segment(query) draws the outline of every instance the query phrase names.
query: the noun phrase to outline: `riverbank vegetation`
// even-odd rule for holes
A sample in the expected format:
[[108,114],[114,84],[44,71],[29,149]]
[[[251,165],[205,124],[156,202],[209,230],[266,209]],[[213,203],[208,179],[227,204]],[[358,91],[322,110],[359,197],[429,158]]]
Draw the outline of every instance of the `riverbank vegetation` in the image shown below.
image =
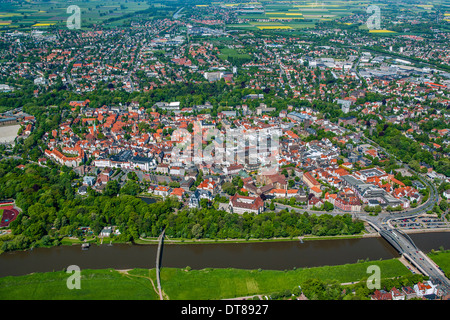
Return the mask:
[[[195,270],[189,267],[183,268],[161,268],[161,282],[164,295],[172,300],[184,300],[223,299],[255,295],[269,295],[276,293],[289,291],[297,292],[299,286],[303,289],[305,294],[313,299],[335,299],[366,298],[362,295],[368,294],[364,288],[358,289],[356,283],[360,281],[363,285],[368,277],[367,268],[371,265],[379,265],[381,272],[381,278],[387,279],[400,277],[405,284],[412,280],[410,271],[397,259],[369,261],[351,264],[279,271],[269,270],[216,269],[208,268],[200,270]],[[44,273],[36,273],[24,276],[0,278],[0,299],[38,299],[42,300],[53,299],[91,300],[114,299],[147,299],[154,300],[158,299],[154,285],[156,281],[155,269],[136,269],[120,272],[112,269],[98,270],[81,270],[81,290],[69,290],[66,285],[69,274],[63,271]],[[341,296],[343,284],[349,284],[353,282],[360,295],[353,295],[349,290],[347,294]],[[333,283],[333,288],[338,289],[339,295],[334,290],[327,290],[327,286],[318,286],[322,283]]]
[[[235,239],[231,238],[223,239],[196,239],[172,238],[166,237],[164,244],[170,244],[174,243],[179,244],[202,244],[225,243],[250,243],[273,242],[279,242],[290,241],[288,242],[296,241],[294,242],[301,241],[332,240],[352,239],[356,239],[363,238],[365,234],[356,234],[352,235],[323,236],[315,236],[309,235],[303,236],[296,238],[292,237],[282,238],[259,239],[257,238]],[[137,240],[133,240],[135,244],[158,244],[159,239],[155,237],[149,238],[141,238]],[[106,242],[110,241],[108,238]]]
[[[42,167],[36,164],[28,164],[21,160],[9,160],[0,162],[0,198],[16,199],[16,205],[23,210],[10,225],[13,237],[2,242],[0,249],[4,251],[22,250],[32,247],[59,245],[64,238],[71,237],[82,239],[89,236],[98,236],[104,227],[116,226],[120,233],[113,239],[122,242],[132,242],[141,238],[158,236],[164,228],[168,237],[188,239],[263,239],[296,237],[305,235],[328,236],[360,234],[364,229],[364,222],[353,220],[350,214],[333,216],[327,214],[319,215],[283,210],[279,212],[265,212],[258,215],[249,213],[239,214],[232,214],[210,207],[198,209],[182,209],[182,204],[175,199],[171,198],[149,204],[133,195],[128,194],[119,188],[104,188],[110,192],[100,194],[91,189],[86,196],[77,195],[71,183],[76,175],[70,168],[62,167],[60,171],[57,166]],[[18,168],[18,164],[26,164],[24,169]]]
[[428,255],[443,271],[448,278],[450,278],[450,250],[446,250],[445,251],[443,247],[439,249],[439,251],[432,250]]
[[[448,158],[442,157],[435,159],[432,153],[422,148],[419,142],[410,139],[403,135],[400,126],[391,124],[378,124],[372,135],[366,134],[368,136],[391,154],[395,154],[400,160],[411,165],[411,167],[417,171],[424,173],[426,172],[426,168],[422,170],[420,168],[419,163],[425,163],[433,167],[436,172],[449,176],[450,174],[450,161]],[[432,126],[435,126],[434,121]]]

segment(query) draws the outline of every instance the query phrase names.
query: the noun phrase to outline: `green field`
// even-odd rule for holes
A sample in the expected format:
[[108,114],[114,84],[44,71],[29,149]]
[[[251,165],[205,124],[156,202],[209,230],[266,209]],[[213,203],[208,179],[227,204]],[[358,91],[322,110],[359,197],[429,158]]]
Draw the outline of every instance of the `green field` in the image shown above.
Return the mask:
[[[371,265],[379,265],[382,279],[412,274],[396,258],[391,260],[373,261],[337,266],[327,266],[283,271],[265,270],[217,269],[188,270],[175,268],[162,268],[161,273],[161,282],[165,298],[173,300],[203,300],[210,299],[214,300],[259,294],[268,294],[285,290],[291,290],[307,279],[317,278],[325,281],[336,280],[341,283],[356,282],[368,277],[367,268]],[[40,299],[45,300],[54,299],[93,300],[116,299],[120,300],[133,299],[147,299],[154,300],[159,298],[154,288],[156,281],[155,269],[134,269],[125,273],[110,269],[102,270],[81,270],[81,290],[69,290],[65,284],[70,275],[62,271],[46,273],[37,273],[24,276],[0,278],[0,299]]]
[[[19,277],[6,277],[0,279],[0,300],[10,300],[19,299],[28,300],[32,299],[53,300],[96,300],[115,299],[126,300],[130,299],[137,300],[146,299],[155,300],[159,298],[148,278],[144,277],[130,276],[122,274],[117,271],[108,269],[106,270],[81,270],[81,288],[69,290],[66,283],[70,275],[62,271],[47,273],[37,273]],[[154,270],[147,271],[147,276],[152,273],[155,274]]]
[[433,253],[428,254],[428,255],[446,274],[450,274],[450,250],[445,251]]
[[185,271],[180,269],[163,269],[161,273],[161,279],[164,292],[172,299],[219,299],[253,295],[258,294],[268,294],[285,290],[291,290],[307,279],[316,278],[326,281],[336,280],[341,283],[356,282],[368,276],[366,272],[368,265],[380,265],[382,277],[390,278],[395,276],[411,274],[397,259],[392,260],[376,261],[336,266],[329,266],[285,271],[263,270],[209,269]]
[[230,48],[224,48],[220,49],[221,54],[217,56],[223,60],[229,60],[229,58],[238,59],[251,59],[251,56],[248,54],[244,53],[240,53],[238,50]]
[[[65,27],[67,19],[73,14],[66,11],[69,5],[66,1],[58,0],[49,2],[24,2],[20,5],[15,5],[9,4],[8,6],[0,5],[0,26],[2,30],[13,28],[35,28],[42,29],[49,28],[49,24],[58,27]],[[81,27],[89,25],[101,23],[107,20],[114,19],[113,24],[122,23],[121,17],[148,9],[150,6],[146,1],[140,0],[131,1],[123,0],[90,0],[74,4],[79,5],[81,12]],[[163,10],[162,6],[158,6]]]
[[[257,25],[264,24],[265,26],[274,25],[272,26],[282,25],[297,30],[308,28],[314,28],[319,21],[330,21],[354,14],[356,12],[362,12],[362,10],[367,4],[363,1],[358,2],[334,1],[321,1],[317,4],[314,2],[285,3],[281,1],[278,3],[273,3],[263,4],[266,13],[247,13],[239,15],[238,18],[250,20],[253,28],[248,24],[236,25],[229,25],[230,28],[245,28],[248,30],[254,30]],[[268,18],[272,22],[261,22],[262,19],[267,20]],[[278,30],[274,28],[272,29],[268,28],[264,30]]]

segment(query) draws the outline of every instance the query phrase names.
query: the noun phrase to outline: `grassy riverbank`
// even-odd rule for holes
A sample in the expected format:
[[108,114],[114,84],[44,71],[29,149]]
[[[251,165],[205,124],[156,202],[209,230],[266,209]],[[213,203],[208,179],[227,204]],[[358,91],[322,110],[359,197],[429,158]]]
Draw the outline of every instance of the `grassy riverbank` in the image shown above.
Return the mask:
[[[297,237],[282,238],[260,239],[199,239],[168,238],[167,238],[166,236],[164,244],[207,244],[230,243],[252,243],[275,242],[297,242],[301,240]],[[365,234],[330,236],[305,236],[301,237],[302,241],[331,240],[353,239],[357,239],[372,236],[371,234],[363,233]],[[72,238],[66,237],[61,240],[60,245],[69,246],[78,245],[80,246],[84,243],[89,243],[92,245],[100,245],[102,242],[100,237],[89,237],[84,240],[81,240],[77,238]],[[158,238],[142,238],[134,240],[134,244],[145,245],[158,245]],[[106,236],[103,240],[103,244],[109,244],[110,242],[113,244],[133,244],[130,242],[117,240],[117,237],[111,238]],[[14,237],[9,235],[6,239],[10,240]],[[2,239],[0,236],[0,247],[1,249]],[[0,248],[0,254],[4,253]],[[49,248],[53,246],[45,246]]]
[[450,274],[450,250],[446,250],[444,251],[433,251],[427,255],[444,271],[444,272],[448,277]]
[[113,300],[144,299],[157,300],[158,297],[152,286],[151,282],[146,277],[129,277],[115,270],[109,269],[102,270],[81,270],[81,288],[69,290],[67,287],[67,280],[71,274],[62,271],[43,273],[36,273],[24,276],[0,278],[0,300],[14,300],[18,299],[23,300]]
[[[371,265],[378,265],[381,270],[381,278],[389,278],[411,274],[405,266],[397,259],[372,261],[336,266],[328,266],[281,271],[269,270],[215,269],[210,268],[199,270],[172,268],[162,268],[161,273],[162,287],[166,298],[173,300],[180,300],[184,299],[195,300],[211,299],[216,300],[258,294],[267,294],[284,290],[291,290],[307,279],[315,278],[327,281],[336,280],[342,283],[356,282],[368,277],[367,268]],[[100,270],[87,270],[81,270],[81,290],[68,290],[66,282],[70,275],[63,271],[44,273],[38,273],[22,276],[0,278],[0,299],[40,299],[44,300],[57,299],[91,300],[116,299],[122,300],[133,299],[137,300],[144,299],[154,300],[159,298],[155,290],[156,278],[155,269],[135,269],[124,272],[110,269]]]
[[[178,244],[195,244],[228,243],[252,243],[271,242],[275,242],[292,241],[297,242],[301,240],[305,241],[322,240],[332,240],[353,239],[357,239],[362,238],[366,236],[371,236],[367,233],[360,233],[362,234],[350,235],[326,236],[307,236],[297,237],[281,238],[259,239],[254,238],[244,239],[192,239],[174,238],[170,238],[166,237],[164,243],[167,244],[175,243]],[[158,243],[158,238],[143,238],[135,240],[135,244],[154,244]]]
[[180,269],[162,269],[161,274],[161,279],[164,292],[172,299],[176,300],[191,299],[220,299],[262,294],[268,294],[285,290],[291,290],[309,279],[316,278],[325,281],[336,280],[341,283],[356,282],[368,277],[367,266],[376,265],[380,266],[383,279],[410,274],[406,267],[396,259],[381,261],[375,261],[335,266],[328,266],[281,271],[271,270],[213,269],[194,270],[188,271]]

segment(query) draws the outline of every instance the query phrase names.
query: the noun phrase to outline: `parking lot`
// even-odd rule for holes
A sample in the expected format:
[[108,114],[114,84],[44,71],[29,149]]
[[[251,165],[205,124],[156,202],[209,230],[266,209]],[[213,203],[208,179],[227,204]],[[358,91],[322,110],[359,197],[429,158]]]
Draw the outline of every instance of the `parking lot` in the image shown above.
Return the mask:
[[410,218],[406,219],[399,219],[392,221],[395,226],[401,229],[407,230],[420,229],[427,229],[446,228],[450,228],[450,223],[436,217],[421,216],[421,217]]

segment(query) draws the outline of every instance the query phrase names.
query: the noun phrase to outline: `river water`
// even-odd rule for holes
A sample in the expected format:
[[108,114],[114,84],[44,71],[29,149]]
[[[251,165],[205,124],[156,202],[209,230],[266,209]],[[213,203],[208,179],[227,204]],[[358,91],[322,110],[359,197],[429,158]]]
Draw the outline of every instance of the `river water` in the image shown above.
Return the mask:
[[[241,243],[189,244],[171,244],[166,240],[163,248],[162,267],[171,267],[182,268],[189,266],[194,269],[210,268],[230,268],[282,270],[286,269],[355,263],[360,259],[378,260],[399,257],[398,253],[383,238],[364,238],[359,239],[325,240],[298,242],[300,241],[278,242]],[[94,269],[111,268],[120,269],[143,268],[155,268],[157,245],[138,245],[116,244],[110,246],[105,244],[100,246],[94,245],[88,250],[82,250],[80,246],[63,246],[48,248],[37,248],[28,251],[12,252],[7,252],[0,255],[0,277],[11,275],[22,275],[34,272],[45,272],[62,270],[71,265],[76,265],[83,269]],[[442,246],[446,249],[450,249],[450,233],[446,232],[414,234],[410,236],[425,253]]]

